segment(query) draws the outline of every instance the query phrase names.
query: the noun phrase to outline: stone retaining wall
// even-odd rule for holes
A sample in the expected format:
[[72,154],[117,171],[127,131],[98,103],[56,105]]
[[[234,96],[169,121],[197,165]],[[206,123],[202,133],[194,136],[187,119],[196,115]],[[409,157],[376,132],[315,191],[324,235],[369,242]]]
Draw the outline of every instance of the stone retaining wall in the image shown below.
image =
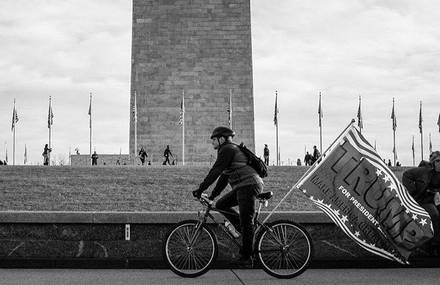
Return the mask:
[[[19,211],[15,212],[0,212],[0,267],[42,267],[121,267],[164,268],[165,264],[162,258],[162,242],[166,234],[175,223],[187,219],[194,219],[198,216],[193,212],[36,212]],[[270,220],[285,219],[296,221],[304,225],[311,235],[313,240],[315,252],[313,262],[313,266],[333,267],[338,264],[353,267],[365,265],[370,266],[399,266],[399,264],[388,262],[363,250],[352,241],[321,212],[313,211],[306,212],[279,212],[274,214]],[[219,242],[219,256],[216,263],[216,267],[226,267],[230,259],[234,257],[238,250],[234,244],[215,226],[211,225],[217,234]],[[426,265],[427,259],[430,266],[440,264],[428,256],[425,251],[419,250],[413,259],[413,265]],[[216,216],[217,220],[222,221],[222,217]],[[263,213],[262,218],[267,214]]]

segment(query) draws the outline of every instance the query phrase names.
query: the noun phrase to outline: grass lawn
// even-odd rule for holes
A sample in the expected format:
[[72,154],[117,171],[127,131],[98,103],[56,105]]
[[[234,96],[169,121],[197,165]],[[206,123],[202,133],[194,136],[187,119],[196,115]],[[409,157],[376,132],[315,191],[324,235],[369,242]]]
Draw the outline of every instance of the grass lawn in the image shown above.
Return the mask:
[[[128,166],[79,167],[61,166],[49,167],[39,166],[5,166],[0,168],[0,210],[57,211],[194,211],[201,207],[199,203],[193,200],[191,191],[196,189],[210,169],[206,167],[156,166],[152,167]],[[307,167],[269,167],[269,176],[264,179],[265,185],[265,191],[274,191],[274,196],[269,205],[269,210],[275,206],[307,169]],[[298,190],[294,190],[285,202],[280,206],[278,210],[312,210],[316,209],[308,199]],[[394,171],[400,179],[403,171],[401,168]],[[223,191],[229,191],[229,187]]]

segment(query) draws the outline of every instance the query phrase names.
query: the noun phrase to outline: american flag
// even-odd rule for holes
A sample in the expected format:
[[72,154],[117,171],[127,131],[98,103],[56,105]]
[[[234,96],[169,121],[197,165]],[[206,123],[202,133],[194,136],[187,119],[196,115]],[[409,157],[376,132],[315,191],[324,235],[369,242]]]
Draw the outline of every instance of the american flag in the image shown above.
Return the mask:
[[358,122],[358,126],[360,129],[361,131],[363,128],[363,122],[361,112],[361,98],[359,95],[359,105],[357,114]]
[[392,129],[395,131],[397,127],[396,117],[394,107],[394,98],[393,100],[393,104],[391,116],[392,122]]
[[132,108],[132,110],[134,122],[137,122],[137,94],[135,90],[134,92],[134,100]]
[[229,105],[227,109],[228,117],[228,123],[230,128],[232,129],[232,89],[230,89],[229,98]]
[[15,101],[14,99],[14,104],[12,118],[12,125],[11,130],[12,132],[15,128],[16,124],[17,123],[19,119],[18,120],[18,116],[15,106]]
[[421,134],[423,130],[422,121],[423,123],[422,114],[422,103],[420,100],[420,104],[419,119],[419,130]]
[[277,106],[277,90],[276,92],[275,106],[274,117],[274,125],[277,126],[278,126],[278,116],[279,110]]
[[48,128],[51,128],[51,125],[53,125],[53,117],[54,117],[51,105],[51,98],[49,98],[49,104],[48,119]]
[[182,126],[183,126],[184,122],[184,115],[185,111],[184,102],[184,90],[182,93],[182,97],[180,107],[179,121],[178,124]]

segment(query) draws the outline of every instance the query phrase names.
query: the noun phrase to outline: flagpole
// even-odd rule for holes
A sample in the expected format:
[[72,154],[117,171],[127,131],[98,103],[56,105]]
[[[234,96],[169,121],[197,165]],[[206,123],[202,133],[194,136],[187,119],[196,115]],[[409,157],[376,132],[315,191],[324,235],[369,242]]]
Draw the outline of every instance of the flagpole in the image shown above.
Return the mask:
[[233,129],[233,125],[232,110],[232,89],[230,89],[229,92],[229,126],[232,130]]
[[275,109],[276,125],[275,123],[276,127],[276,158],[277,166],[279,166],[279,149],[278,132],[278,115],[277,98],[277,90],[276,93]]
[[362,131],[363,125],[361,111],[361,96],[359,96],[359,100],[358,115],[358,124],[360,133],[362,134]]
[[[49,110],[48,119],[49,135],[49,149],[51,149],[51,123],[50,119],[51,121],[50,115],[51,117],[51,95],[49,98]],[[50,155],[51,151],[48,151],[48,166],[50,166]]]
[[91,166],[92,160],[91,162],[92,148],[92,113],[91,109],[92,99],[92,94],[90,91],[89,113],[89,155],[89,162]]
[[415,166],[415,156],[414,141],[414,134],[412,137],[412,154],[413,162],[413,166]]
[[[135,89],[134,94],[134,104],[133,108],[134,112],[133,111],[134,115],[134,155],[133,157],[135,158],[137,153],[137,149],[138,145],[137,140],[137,93]],[[135,163],[134,161],[133,159],[133,163]]]
[[321,92],[319,92],[319,119],[320,135],[320,152],[322,155],[322,117],[321,100]]
[[429,148],[430,150],[429,157],[433,151],[433,149],[431,137],[431,133],[429,133],[430,141],[430,143]]
[[181,109],[182,115],[182,165],[185,165],[185,151],[184,153],[185,147],[185,118],[184,120],[185,114],[184,99],[185,95],[184,88],[182,91],[182,111]]
[[393,150],[394,158],[393,156],[394,162],[394,166],[396,166],[396,147],[395,140],[396,124],[396,120],[394,107],[395,99],[393,98],[392,116],[392,120],[393,136]]
[[13,165],[15,165],[15,155],[16,133],[15,131],[16,127],[16,120],[15,122],[16,114],[15,103],[15,99],[14,97],[14,102],[13,119],[13,123],[14,121],[13,128]]
[[422,116],[422,101],[420,101],[420,105],[419,120],[419,126],[421,138],[421,160],[423,160],[423,130],[422,121],[423,123]]
[[[313,170],[316,168],[317,164],[314,164],[314,167],[310,167],[301,177],[290,189],[278,203],[270,212],[265,218],[262,224],[264,224],[282,203],[291,193],[296,187],[297,189],[300,182],[305,177]],[[355,122],[354,118],[348,125],[339,135],[330,145],[324,153],[320,156],[319,160],[323,159],[325,157],[325,153],[331,149],[336,142],[338,142],[341,137],[346,134],[347,131],[351,129],[352,126]]]

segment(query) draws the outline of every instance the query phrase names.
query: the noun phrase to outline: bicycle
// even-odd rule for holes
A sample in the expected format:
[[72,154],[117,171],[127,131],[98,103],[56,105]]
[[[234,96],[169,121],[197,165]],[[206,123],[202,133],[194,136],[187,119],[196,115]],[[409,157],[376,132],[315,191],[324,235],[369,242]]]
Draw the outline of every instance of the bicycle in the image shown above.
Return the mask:
[[[270,275],[279,278],[286,279],[295,277],[303,273],[308,267],[313,254],[313,245],[309,233],[300,225],[294,222],[286,220],[278,220],[268,224],[259,221],[258,218],[263,205],[267,206],[269,199],[273,196],[273,192],[265,192],[257,195],[259,206],[254,219],[255,230],[253,258],[259,261],[264,271]],[[198,220],[187,220],[179,222],[167,233],[162,249],[164,258],[171,270],[179,276],[192,278],[202,275],[211,269],[217,257],[218,251],[217,237],[213,230],[207,226],[208,217],[216,226],[221,228],[232,241],[240,248],[240,243],[226,227],[223,223],[216,221],[211,211],[222,213],[226,211],[215,208],[212,201],[208,199],[205,193],[198,200],[203,206],[203,210],[198,212]]]

